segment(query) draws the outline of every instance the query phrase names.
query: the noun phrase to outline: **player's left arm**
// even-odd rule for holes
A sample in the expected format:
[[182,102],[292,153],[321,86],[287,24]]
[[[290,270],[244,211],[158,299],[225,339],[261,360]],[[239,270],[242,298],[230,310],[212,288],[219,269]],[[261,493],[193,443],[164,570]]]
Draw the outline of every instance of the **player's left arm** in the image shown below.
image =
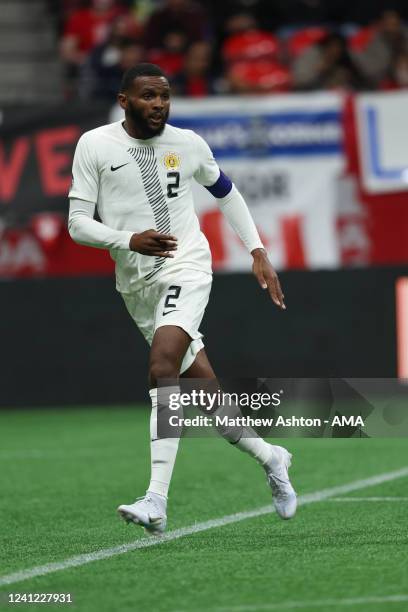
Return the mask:
[[229,178],[220,169],[220,175],[216,183],[211,186],[206,186],[207,190],[214,195],[221,210],[234,230],[242,241],[253,258],[252,270],[262,288],[268,290],[272,300],[280,309],[285,309],[284,298],[277,274],[271,264],[252,217],[245,201],[241,194]]
[[242,241],[253,258],[252,270],[262,288],[267,289],[274,303],[282,309],[286,309],[284,302],[284,297],[277,274],[271,264],[245,200],[232,182],[219,168],[215,161],[210,149],[203,139],[196,135],[199,140],[199,144],[201,156],[201,163],[195,175],[196,180],[206,188],[216,199],[221,210],[234,230]]

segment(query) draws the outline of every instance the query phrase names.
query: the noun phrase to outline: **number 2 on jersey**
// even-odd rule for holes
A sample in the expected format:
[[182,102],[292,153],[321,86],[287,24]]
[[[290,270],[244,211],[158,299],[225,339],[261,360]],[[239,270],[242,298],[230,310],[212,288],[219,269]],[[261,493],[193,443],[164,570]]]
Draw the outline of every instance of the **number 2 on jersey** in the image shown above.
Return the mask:
[[[176,171],[172,171],[167,173],[167,177],[169,180],[168,184],[167,185],[167,197],[170,198],[178,197],[178,192],[175,190],[178,190],[180,183],[180,173]],[[170,182],[171,179],[172,182]]]

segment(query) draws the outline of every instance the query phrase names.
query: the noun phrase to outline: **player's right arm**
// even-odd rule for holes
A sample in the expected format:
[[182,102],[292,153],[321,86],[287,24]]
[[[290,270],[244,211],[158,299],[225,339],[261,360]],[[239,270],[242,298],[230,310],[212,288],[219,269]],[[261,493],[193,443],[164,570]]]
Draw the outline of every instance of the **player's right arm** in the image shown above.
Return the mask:
[[122,249],[129,250],[133,233],[128,231],[115,230],[94,219],[95,207],[95,203],[85,200],[70,197],[70,205],[68,221],[68,230],[72,239],[79,244],[104,249]]
[[94,219],[95,203],[74,198],[70,198],[70,208],[68,222],[68,230],[72,239],[79,244],[104,249],[123,249],[138,252],[144,255],[163,257],[173,257],[172,251],[177,249],[177,239],[171,235],[162,234],[152,229],[147,230],[141,233],[136,233],[113,229]]
[[173,236],[159,233],[152,228],[141,233],[135,233],[131,231],[113,229],[94,219],[95,210],[99,189],[99,178],[98,163],[94,147],[90,147],[86,134],[80,138],[75,153],[73,165],[73,181],[69,195],[70,201],[70,206],[68,222],[68,230],[72,239],[79,244],[104,249],[121,249],[135,251],[144,255],[166,257],[173,257],[171,251],[177,249],[176,240]]

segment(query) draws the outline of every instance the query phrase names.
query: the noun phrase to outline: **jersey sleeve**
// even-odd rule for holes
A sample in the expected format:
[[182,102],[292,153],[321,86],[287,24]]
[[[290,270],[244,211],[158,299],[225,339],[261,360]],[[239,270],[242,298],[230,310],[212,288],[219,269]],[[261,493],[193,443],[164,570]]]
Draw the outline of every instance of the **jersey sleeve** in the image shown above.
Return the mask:
[[213,154],[210,148],[203,138],[197,134],[194,134],[198,162],[198,166],[194,174],[195,181],[204,186],[211,186],[216,183],[220,176],[220,170],[218,165],[214,158]]
[[86,134],[84,134],[78,141],[74,157],[72,171],[72,184],[69,193],[69,198],[74,198],[88,201],[97,204],[99,187],[99,175],[96,151],[96,147],[92,147]]

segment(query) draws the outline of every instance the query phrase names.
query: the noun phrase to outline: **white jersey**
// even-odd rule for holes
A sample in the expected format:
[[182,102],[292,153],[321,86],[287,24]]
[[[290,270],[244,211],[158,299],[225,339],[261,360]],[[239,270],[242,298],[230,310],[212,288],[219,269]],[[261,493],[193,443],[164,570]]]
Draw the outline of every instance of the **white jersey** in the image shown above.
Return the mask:
[[211,256],[208,243],[200,228],[194,208],[191,183],[193,178],[202,185],[211,186],[217,182],[220,172],[210,149],[203,139],[191,130],[180,129],[167,124],[161,135],[145,140],[136,139],[129,136],[120,121],[84,133],[78,141],[73,164],[73,183],[68,197],[95,203],[101,220],[108,228],[138,233],[151,229],[175,236],[178,240],[178,248],[173,258],[145,256],[124,248],[111,249],[110,253],[116,264],[117,289],[123,293],[130,293],[152,283],[162,274],[185,269],[197,270],[211,274]]

